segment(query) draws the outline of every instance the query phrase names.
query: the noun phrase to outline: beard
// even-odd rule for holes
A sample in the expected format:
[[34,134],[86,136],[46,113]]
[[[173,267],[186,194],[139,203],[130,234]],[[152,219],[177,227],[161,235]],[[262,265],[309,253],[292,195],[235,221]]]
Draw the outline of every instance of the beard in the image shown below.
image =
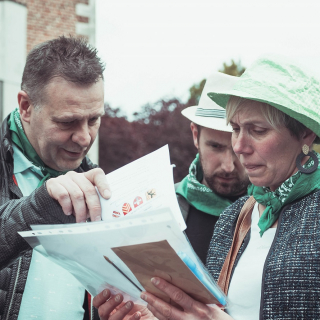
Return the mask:
[[[234,173],[228,174],[229,173],[220,172],[214,173],[216,174],[209,175],[204,172],[204,179],[211,190],[215,193],[221,196],[226,197],[232,197],[244,194],[245,193],[250,182],[247,176],[242,179],[240,179],[239,175],[235,175]],[[226,178],[233,178],[228,182],[222,182],[217,179],[217,177]]]
[[[223,197],[233,197],[241,195],[245,193],[250,182],[248,177],[244,172],[242,177],[240,173],[236,170],[230,173],[228,173],[222,170],[213,172],[208,172],[207,168],[204,166],[204,162],[202,157],[201,150],[199,150],[200,161],[203,172],[203,179],[208,187],[215,193]],[[216,178],[224,178],[231,180],[224,182]]]

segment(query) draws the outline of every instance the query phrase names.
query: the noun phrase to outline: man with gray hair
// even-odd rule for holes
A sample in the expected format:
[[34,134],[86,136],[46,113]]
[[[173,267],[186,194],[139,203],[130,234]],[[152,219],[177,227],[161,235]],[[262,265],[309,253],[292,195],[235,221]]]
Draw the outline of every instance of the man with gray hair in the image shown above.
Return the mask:
[[224,83],[227,75],[219,73],[207,78],[198,106],[187,107],[181,113],[191,121],[190,125],[193,137],[194,145],[199,150],[195,160],[190,164],[189,173],[179,184],[176,184],[176,191],[179,204],[187,225],[186,233],[195,251],[204,264],[215,224],[224,209],[246,193],[249,182],[248,177],[243,167],[233,151],[231,144],[231,126],[226,125],[226,111],[213,102],[207,95],[212,87],[217,87],[218,84]]
[[93,222],[101,220],[101,209],[96,187],[106,200],[111,196],[103,171],[92,164],[86,155],[96,137],[104,111],[103,64],[97,55],[97,51],[82,40],[71,37],[60,37],[36,46],[28,55],[22,79],[21,90],[18,94],[18,107],[3,122],[0,135],[0,229],[0,319],[7,319],[83,319],[85,290],[70,274],[31,249],[28,245],[16,232],[30,229],[30,224],[47,224],[85,222],[89,216]]

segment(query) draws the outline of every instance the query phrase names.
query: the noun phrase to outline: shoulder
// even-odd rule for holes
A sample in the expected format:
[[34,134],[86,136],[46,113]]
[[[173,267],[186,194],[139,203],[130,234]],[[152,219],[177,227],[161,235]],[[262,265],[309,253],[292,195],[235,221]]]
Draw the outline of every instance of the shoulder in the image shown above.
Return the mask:
[[238,216],[245,202],[248,200],[249,196],[243,196],[236,201],[225,209],[221,214],[219,219],[216,225],[215,231],[216,233],[216,228],[218,233],[221,228],[222,231],[228,229],[235,224],[238,218]]
[[240,212],[244,204],[250,196],[244,196],[225,209],[221,214],[216,224],[211,242],[209,248],[207,258],[207,267],[213,277],[217,280],[221,269],[226,257],[232,242],[235,228],[238,218]]
[[[185,221],[187,221],[188,216],[190,207],[190,205],[184,197],[179,194],[176,193],[176,197],[177,197],[178,204],[180,208],[181,213]],[[175,189],[176,191],[178,187],[180,183],[181,182],[174,184]]]
[[301,215],[305,215],[312,216],[314,217],[319,215],[320,213],[320,190],[318,190],[305,196],[295,201],[294,201],[286,206],[285,207],[284,213],[290,212],[291,215],[295,216],[298,214],[301,218]]
[[320,189],[291,203],[285,207],[281,215],[281,223],[286,229],[290,230],[294,227],[303,228],[314,228],[314,232],[319,232],[320,237]]

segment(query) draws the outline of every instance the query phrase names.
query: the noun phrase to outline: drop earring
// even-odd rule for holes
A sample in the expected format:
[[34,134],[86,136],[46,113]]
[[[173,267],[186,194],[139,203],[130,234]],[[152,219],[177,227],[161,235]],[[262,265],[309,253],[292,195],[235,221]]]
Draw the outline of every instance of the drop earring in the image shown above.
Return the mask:
[[[297,156],[296,161],[296,165],[300,172],[308,174],[312,173],[317,170],[319,162],[317,157],[315,153],[311,152],[310,153],[309,146],[306,144],[304,144],[302,148],[302,152]],[[301,163],[301,160],[306,156],[310,156],[314,161],[314,165],[308,168],[304,168]]]

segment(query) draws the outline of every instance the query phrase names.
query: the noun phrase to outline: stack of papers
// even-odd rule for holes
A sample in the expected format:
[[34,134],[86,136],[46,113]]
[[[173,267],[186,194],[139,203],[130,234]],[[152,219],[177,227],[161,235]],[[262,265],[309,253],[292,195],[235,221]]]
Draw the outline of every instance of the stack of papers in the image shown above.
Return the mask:
[[[23,232],[19,233],[34,249],[52,261],[70,272],[74,277],[78,279],[90,294],[94,296],[106,288],[110,289],[112,293],[123,293],[126,299],[145,304],[139,297],[142,290],[148,290],[163,299],[170,302],[165,296],[152,285],[150,279],[154,276],[159,276],[179,287],[199,301],[209,304],[217,303],[226,305],[225,297],[207,273],[190,245],[183,232],[186,227],[177,202],[174,187],[172,169],[170,162],[168,145],[107,175],[112,192],[112,196],[110,200],[101,199],[103,222],[62,225],[44,225],[32,226],[32,231]],[[192,267],[187,263],[185,257],[191,261]],[[184,259],[180,259],[182,252]]]

